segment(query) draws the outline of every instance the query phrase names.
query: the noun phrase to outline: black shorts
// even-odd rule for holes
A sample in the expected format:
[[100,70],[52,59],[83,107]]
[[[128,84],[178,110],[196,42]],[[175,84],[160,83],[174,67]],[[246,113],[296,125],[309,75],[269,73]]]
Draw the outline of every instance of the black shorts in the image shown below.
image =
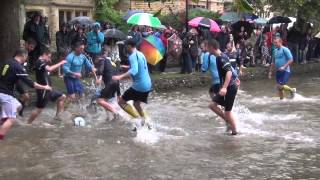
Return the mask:
[[215,84],[211,86],[209,90],[209,94],[218,94],[220,90],[221,87],[220,84]]
[[150,92],[141,92],[137,91],[132,88],[129,88],[122,96],[123,100],[128,101],[132,100],[134,101],[138,101],[146,103],[148,102],[148,96]]
[[222,106],[225,107],[225,111],[231,111],[233,107],[234,102],[237,92],[238,88],[236,84],[232,85],[227,88],[227,92],[226,96],[222,96],[218,94],[215,95],[212,99],[213,101]]
[[120,87],[119,83],[111,83],[113,84],[109,84],[105,85],[105,88],[101,90],[101,93],[100,98],[109,99],[113,98],[114,96],[115,98],[115,94],[119,95],[120,97]]
[[26,93],[25,88],[25,87],[24,83],[20,80],[18,80],[15,86],[16,91],[20,94],[19,95],[25,94]]
[[36,107],[41,109],[45,108],[48,102],[50,101],[54,102],[60,98],[60,97],[64,95],[60,92],[56,91],[51,91],[37,90],[36,92],[37,94],[37,98]]

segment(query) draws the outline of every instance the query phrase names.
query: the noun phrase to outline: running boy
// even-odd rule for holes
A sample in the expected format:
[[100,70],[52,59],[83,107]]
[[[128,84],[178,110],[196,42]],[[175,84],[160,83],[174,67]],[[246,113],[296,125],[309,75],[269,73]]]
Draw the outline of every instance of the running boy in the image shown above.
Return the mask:
[[14,55],[14,58],[6,61],[2,61],[0,64],[0,103],[1,107],[0,122],[1,127],[0,128],[0,140],[3,140],[5,135],[10,129],[15,122],[16,118],[17,111],[21,108],[21,104],[18,101],[14,96],[14,85],[20,80],[32,88],[41,89],[51,91],[51,87],[47,85],[44,86],[34,82],[28,78],[28,75],[21,64],[26,62],[29,53],[25,50],[17,50]]
[[[130,67],[126,73],[112,77],[113,80],[118,81],[123,79],[132,77],[133,83],[131,87],[119,98],[119,104],[127,113],[136,118],[140,116],[147,120],[147,115],[145,111],[141,108],[141,103],[147,103],[148,99],[149,92],[151,91],[151,79],[149,73],[145,56],[141,52],[136,49],[136,43],[132,38],[126,41],[127,45],[128,51],[130,55],[129,57]],[[130,99],[134,101],[134,107],[127,103]]]
[[289,49],[288,48],[283,46],[282,44],[282,40],[280,37],[276,37],[274,40],[275,49],[273,55],[274,53],[274,60],[271,65],[270,67],[269,74],[269,78],[270,80],[272,76],[272,72],[275,66],[276,68],[276,76],[277,86],[279,94],[280,99],[281,101],[284,97],[284,91],[290,92],[292,98],[294,98],[296,92],[296,88],[292,88],[287,85],[288,82],[291,74],[290,67],[290,66],[293,62],[293,57]]
[[[46,106],[49,100],[57,103],[57,108],[55,118],[58,118],[59,113],[64,110],[64,102],[66,98],[66,97],[63,93],[53,90],[54,91],[38,90],[36,92],[37,95],[36,108],[32,113],[28,120],[28,123],[31,124],[41,113]],[[36,81],[37,83],[45,86],[46,85],[50,85],[51,87],[51,80],[49,74],[49,73],[54,71],[58,69],[61,66],[67,62],[65,60],[61,61],[55,65],[49,66],[49,64],[51,61],[51,54],[50,50],[46,49],[41,53],[41,54],[39,58],[35,63],[35,69]]]
[[[220,81],[220,89],[219,91],[212,99],[213,102],[210,105],[211,110],[215,112],[215,113],[226,121],[227,125],[230,125],[231,135],[236,135],[237,133],[235,119],[232,113],[232,110],[235,98],[238,90],[237,79],[233,77],[234,70],[233,70],[230,62],[227,56],[221,52],[219,48],[219,43],[215,40],[213,39],[209,41],[208,46],[209,52],[215,55],[216,57],[216,62],[217,70]],[[218,106],[219,104],[225,108],[225,112],[222,111]]]

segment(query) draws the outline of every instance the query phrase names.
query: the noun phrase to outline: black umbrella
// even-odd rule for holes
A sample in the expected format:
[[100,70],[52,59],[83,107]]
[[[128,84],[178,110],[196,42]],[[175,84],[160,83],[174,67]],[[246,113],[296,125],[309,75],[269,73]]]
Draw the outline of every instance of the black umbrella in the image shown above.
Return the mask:
[[238,33],[241,32],[241,27],[244,27],[244,31],[247,32],[248,35],[250,36],[252,33],[254,28],[253,25],[246,21],[239,21],[237,22],[233,24],[232,23],[232,27],[233,31]]
[[287,17],[277,16],[272,18],[266,23],[271,24],[286,23],[291,23],[292,21]]
[[116,29],[109,29],[105,31],[104,34],[106,38],[110,38],[122,40],[126,39],[126,35],[121,31]]
[[76,17],[69,21],[69,24],[72,25],[79,24],[83,26],[89,26],[93,24],[94,22],[90,17],[84,16],[78,16],[80,17]]

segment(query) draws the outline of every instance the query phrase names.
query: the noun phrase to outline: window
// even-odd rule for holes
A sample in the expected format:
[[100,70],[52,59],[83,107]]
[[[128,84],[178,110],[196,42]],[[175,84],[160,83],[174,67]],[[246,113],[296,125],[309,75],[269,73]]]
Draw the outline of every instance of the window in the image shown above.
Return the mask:
[[87,11],[83,11],[83,16],[88,16],[88,12]]
[[71,11],[67,11],[66,14],[66,20],[67,22],[71,20],[72,19],[72,15]]
[[75,17],[77,17],[82,16],[80,14],[82,13],[79,11],[75,11]]

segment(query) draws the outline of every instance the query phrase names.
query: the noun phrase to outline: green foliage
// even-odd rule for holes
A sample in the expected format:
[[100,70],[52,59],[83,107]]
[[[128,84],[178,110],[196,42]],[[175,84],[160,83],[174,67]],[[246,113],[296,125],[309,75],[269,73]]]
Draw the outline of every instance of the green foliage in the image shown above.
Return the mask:
[[116,10],[115,7],[119,1],[120,0],[96,0],[96,2],[95,19],[101,21],[106,21],[117,26],[119,29],[125,32],[129,29],[129,27],[126,22],[122,19],[123,15],[120,11]]
[[[172,26],[174,29],[181,30],[185,27],[185,21],[186,17],[185,16],[185,12],[175,13],[174,14],[171,10],[171,13],[164,15],[160,15],[159,18],[162,23],[163,24]],[[196,17],[204,17],[212,19],[216,19],[219,17],[218,13],[213,12],[208,10],[199,8],[197,8],[189,10],[188,20],[192,19]]]
[[254,12],[252,11],[254,10],[251,4],[248,4],[250,3],[246,0],[235,0],[234,2],[238,13],[250,12]]
[[285,16],[292,16],[297,17],[298,21],[298,24],[303,24],[303,22],[308,21],[313,23],[317,26],[319,27],[320,19],[320,15],[319,17],[320,11],[320,1],[318,0],[280,0],[282,1],[276,0],[268,0],[268,1],[272,7],[272,10],[275,10],[280,12]]
[[196,9],[191,9],[189,12],[189,16],[188,18],[189,20],[194,18],[197,17],[204,17],[212,19],[215,19],[219,17],[219,14],[215,12],[207,10],[208,9],[194,8]]

